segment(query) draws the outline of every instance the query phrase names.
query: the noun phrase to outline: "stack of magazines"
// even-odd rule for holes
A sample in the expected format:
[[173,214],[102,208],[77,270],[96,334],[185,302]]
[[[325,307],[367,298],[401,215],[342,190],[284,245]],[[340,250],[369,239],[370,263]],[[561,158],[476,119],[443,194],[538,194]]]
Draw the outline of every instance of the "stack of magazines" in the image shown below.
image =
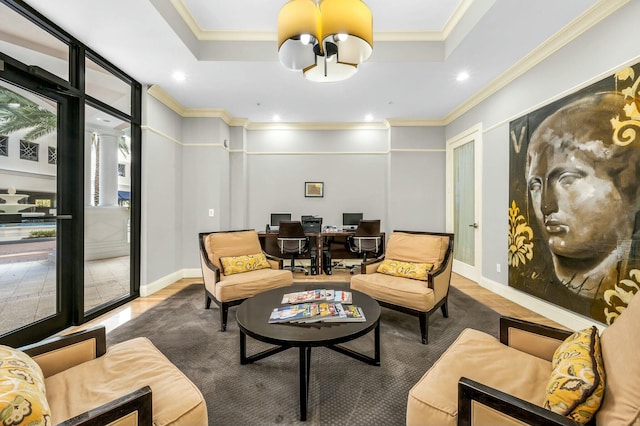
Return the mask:
[[366,321],[364,314],[361,308],[351,304],[352,298],[351,292],[338,290],[318,289],[284,294],[282,301],[284,305],[273,309],[269,319],[269,323],[301,323],[324,322],[362,322]]

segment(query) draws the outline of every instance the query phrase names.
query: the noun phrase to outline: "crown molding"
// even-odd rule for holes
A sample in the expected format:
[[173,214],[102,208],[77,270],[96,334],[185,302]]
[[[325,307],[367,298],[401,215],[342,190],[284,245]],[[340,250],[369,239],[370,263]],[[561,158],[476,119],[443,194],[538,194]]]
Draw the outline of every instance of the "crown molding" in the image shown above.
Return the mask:
[[159,86],[157,85],[152,85],[147,88],[147,93],[152,96],[179,115],[183,116],[186,109],[183,105],[176,100]]
[[443,120],[446,126],[470,110],[517,78],[525,73],[563,47],[632,0],[599,0],[585,12],[516,63],[487,85],[449,113]]
[[386,119],[391,127],[432,127],[443,126],[447,124],[444,119]]
[[241,118],[233,118],[225,109],[205,108],[186,108],[179,102],[158,85],[152,85],[147,89],[147,93],[152,96],[179,115],[186,118],[221,118],[228,126],[244,126],[248,120]]
[[[200,27],[193,15],[183,0],[170,0],[177,13],[189,28],[198,41],[277,41],[277,31],[260,31],[244,30],[240,31],[224,30],[211,30]],[[443,42],[458,24],[473,2],[475,0],[463,0],[456,8],[444,27],[442,31],[396,31],[374,32],[373,37],[374,41],[389,42],[409,42],[422,41]]]
[[244,127],[248,130],[386,130],[390,127],[387,121],[383,122],[308,122],[304,123],[292,122],[248,122]]
[[361,130],[384,130],[390,128],[389,124],[386,120],[382,122],[325,122],[306,123],[286,122],[252,122],[245,118],[234,118],[224,109],[202,108],[186,108],[165,91],[159,85],[152,85],[147,89],[147,93],[182,117],[189,118],[221,118],[228,126],[235,127],[243,127],[248,130],[352,130],[356,129]]
[[461,20],[473,3],[474,0],[463,0],[454,11],[454,12],[445,26],[442,32],[442,37],[445,41]]

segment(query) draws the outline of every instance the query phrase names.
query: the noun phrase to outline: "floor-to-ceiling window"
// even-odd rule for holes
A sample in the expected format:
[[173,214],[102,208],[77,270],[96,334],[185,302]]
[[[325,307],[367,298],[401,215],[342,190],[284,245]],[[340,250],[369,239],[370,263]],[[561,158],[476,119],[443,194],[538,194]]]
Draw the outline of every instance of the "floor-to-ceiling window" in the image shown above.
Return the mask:
[[20,1],[0,0],[0,21],[4,22],[0,36],[0,343],[17,345],[40,339],[66,327],[84,322],[137,296],[139,292],[140,164],[140,85],[90,49]]

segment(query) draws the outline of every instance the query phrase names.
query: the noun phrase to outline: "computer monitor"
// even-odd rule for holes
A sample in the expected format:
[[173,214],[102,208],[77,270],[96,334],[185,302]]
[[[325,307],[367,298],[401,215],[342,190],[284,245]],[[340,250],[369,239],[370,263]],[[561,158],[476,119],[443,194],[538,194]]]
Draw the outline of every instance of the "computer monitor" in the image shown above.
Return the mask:
[[359,221],[363,219],[363,213],[343,213],[343,222],[342,224],[344,229],[355,229],[359,223]]
[[293,218],[291,213],[271,213],[270,216],[270,225],[271,227],[275,227],[279,226],[280,222],[283,221],[289,221]]

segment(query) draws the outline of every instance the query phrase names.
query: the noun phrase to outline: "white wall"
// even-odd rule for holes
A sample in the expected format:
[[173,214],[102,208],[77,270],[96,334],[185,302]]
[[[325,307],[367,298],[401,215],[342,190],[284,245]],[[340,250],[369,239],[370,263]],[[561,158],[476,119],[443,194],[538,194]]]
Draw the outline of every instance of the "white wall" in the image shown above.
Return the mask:
[[444,135],[444,129],[440,127],[396,127],[391,129],[391,154],[389,160],[388,195],[388,214],[391,230],[445,231],[445,179],[446,153]]
[[[182,142],[183,146],[182,168],[183,172],[181,193],[182,199],[182,262],[183,268],[199,268],[199,260],[198,233],[229,229],[229,190],[230,186],[229,175],[229,155],[228,150],[224,148],[224,140],[229,138],[229,128],[223,121],[217,118],[185,118],[183,122]],[[209,215],[209,209],[214,209],[214,216]]]
[[182,120],[172,111],[149,95],[144,94],[143,99],[142,168],[141,251],[141,295],[148,294],[169,284],[174,274],[182,269],[183,223],[182,211],[183,205],[182,193],[183,191],[182,148],[179,143],[182,127]]
[[[272,212],[290,212],[294,221],[302,215],[316,215],[323,218],[323,225],[342,225],[342,212],[362,212],[367,219],[381,219],[384,227],[386,220],[386,182],[388,149],[388,130],[355,130],[337,131],[287,130],[247,131],[247,170],[248,228],[264,229]],[[324,198],[304,197],[304,185],[305,181],[324,182]]]

